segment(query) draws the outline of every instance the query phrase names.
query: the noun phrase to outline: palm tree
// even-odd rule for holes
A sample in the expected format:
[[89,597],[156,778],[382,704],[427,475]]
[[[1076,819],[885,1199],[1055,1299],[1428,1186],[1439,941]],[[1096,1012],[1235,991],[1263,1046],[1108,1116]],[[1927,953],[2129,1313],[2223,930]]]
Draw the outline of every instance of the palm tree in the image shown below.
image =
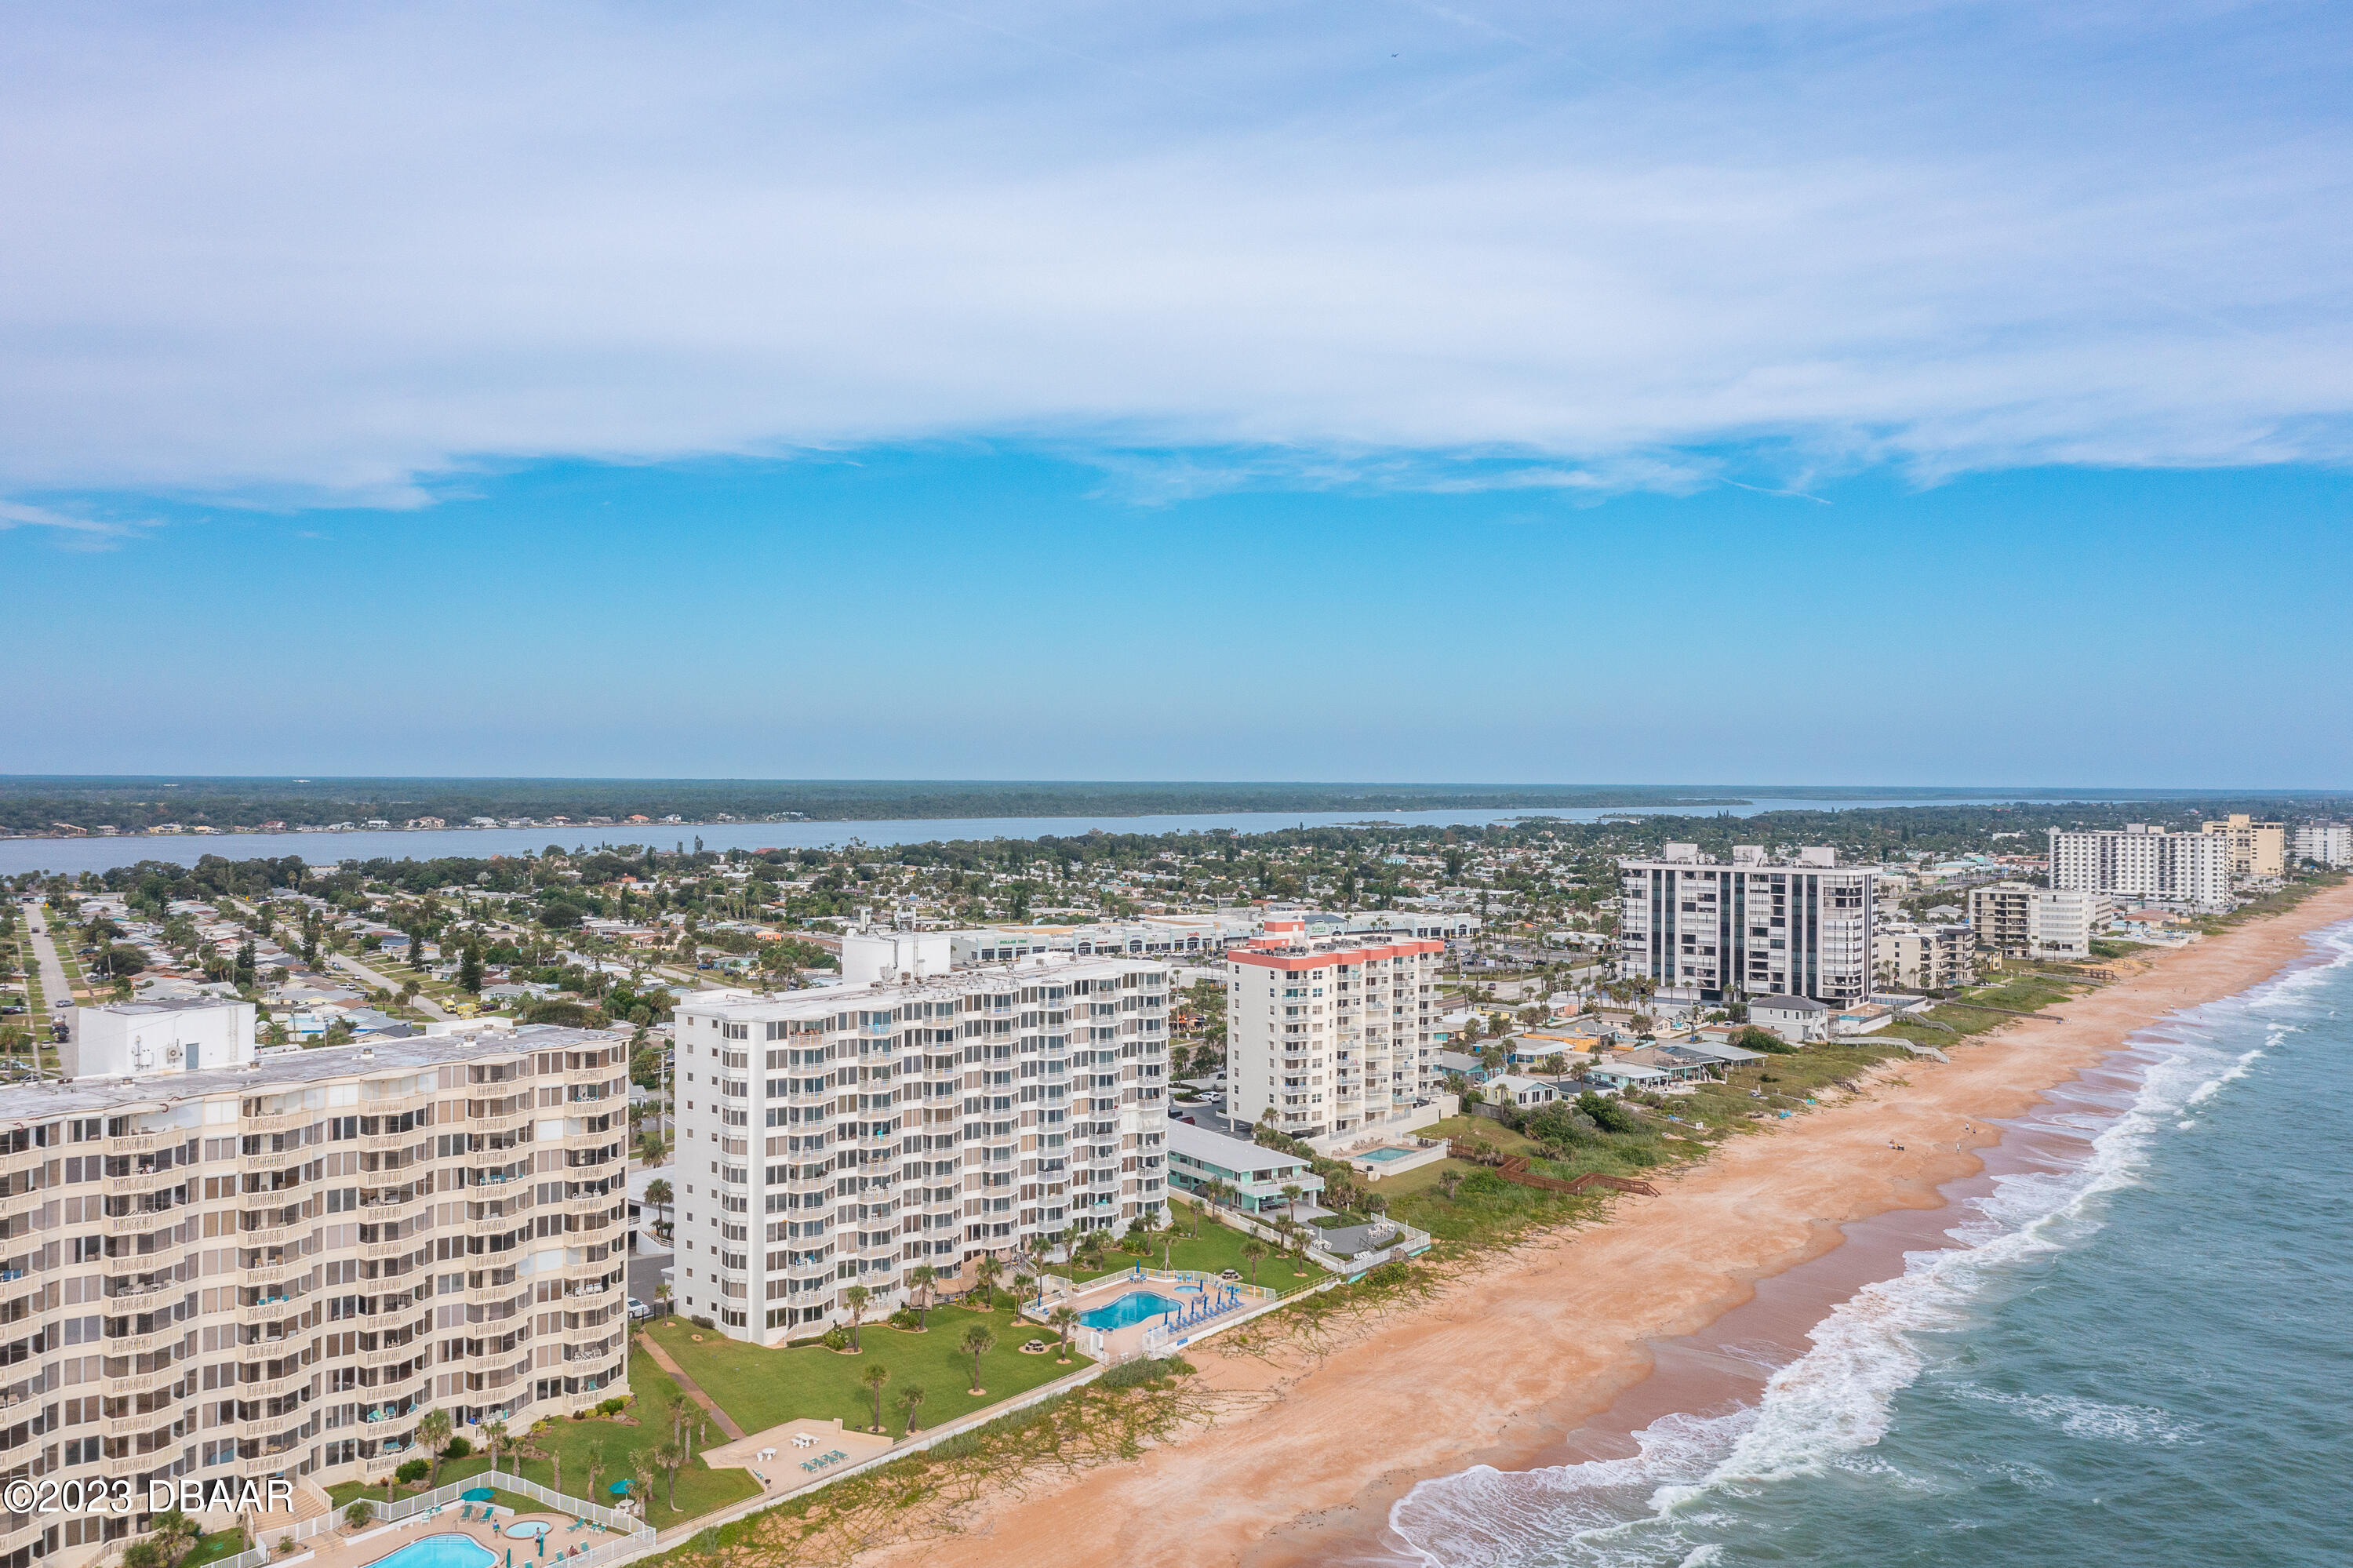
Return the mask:
[[1287,1183],[1282,1186],[1282,1191],[1286,1202],[1286,1213],[1295,1217],[1296,1205],[1304,1190],[1296,1183]]
[[453,1430],[451,1419],[446,1412],[438,1409],[429,1412],[420,1420],[416,1429],[416,1439],[428,1449],[431,1461],[431,1477],[427,1488],[438,1487],[438,1468],[443,1457],[442,1452],[449,1444]]
[[563,1455],[561,1447],[551,1446],[548,1450],[552,1471],[551,1488],[559,1497],[563,1495],[561,1474]]
[[905,1424],[902,1436],[911,1436],[916,1431],[916,1413],[925,1396],[925,1392],[920,1384],[910,1384],[903,1388],[896,1402],[906,1413]]
[[634,1485],[632,1495],[638,1499],[641,1517],[649,1519],[652,1476],[656,1467],[652,1451],[640,1447],[629,1457]]
[[1060,1334],[1060,1352],[1057,1357],[1058,1362],[1068,1363],[1070,1357],[1071,1331],[1077,1323],[1079,1315],[1074,1308],[1067,1305],[1060,1305],[1049,1314],[1049,1321]]
[[150,1522],[154,1539],[163,1554],[167,1568],[178,1562],[204,1533],[201,1525],[176,1507],[158,1512]]
[[[375,1510],[373,1502],[364,1498],[355,1499],[344,1509],[343,1517],[347,1527],[355,1531],[363,1528],[373,1520]],[[126,1552],[126,1563],[130,1559]]]
[[675,1499],[675,1480],[678,1470],[685,1464],[683,1451],[680,1444],[674,1440],[662,1442],[651,1451],[651,1462],[665,1472],[667,1487],[666,1499],[668,1507],[674,1512],[676,1509]]
[[868,1366],[861,1375],[861,1381],[869,1393],[874,1415],[874,1431],[879,1434],[884,1431],[881,1411],[881,1391],[890,1380],[891,1373],[888,1367],[878,1362]]
[[491,1459],[491,1469],[498,1469],[500,1451],[509,1444],[509,1432],[503,1420],[494,1418],[482,1425],[480,1431],[483,1443]]
[[919,1331],[926,1327],[927,1310],[938,1273],[932,1265],[918,1265],[910,1271],[909,1283],[915,1295]]
[[974,1265],[975,1278],[982,1289],[984,1309],[993,1305],[993,1296],[996,1283],[1003,1272],[1003,1264],[992,1254],[984,1254]]
[[860,1330],[870,1297],[868,1287],[852,1284],[842,1292],[842,1301],[850,1313],[850,1351],[858,1354],[861,1350]]
[[1258,1265],[1267,1255],[1267,1248],[1257,1240],[1253,1239],[1244,1243],[1240,1250],[1240,1255],[1250,1267],[1251,1285],[1255,1287]]
[[980,1364],[982,1357],[996,1345],[995,1337],[985,1325],[976,1323],[967,1329],[960,1343],[960,1349],[973,1360],[973,1380],[968,1393],[975,1395],[984,1394],[987,1390],[982,1386]]
[[606,1450],[601,1444],[592,1444],[586,1448],[583,1456],[587,1476],[587,1489],[591,1501],[596,1497],[597,1484],[606,1468],[607,1461]]
[[645,1191],[644,1201],[661,1210],[664,1224],[669,1224],[669,1211],[673,1202],[674,1192],[670,1183],[665,1179],[658,1178],[649,1182]]

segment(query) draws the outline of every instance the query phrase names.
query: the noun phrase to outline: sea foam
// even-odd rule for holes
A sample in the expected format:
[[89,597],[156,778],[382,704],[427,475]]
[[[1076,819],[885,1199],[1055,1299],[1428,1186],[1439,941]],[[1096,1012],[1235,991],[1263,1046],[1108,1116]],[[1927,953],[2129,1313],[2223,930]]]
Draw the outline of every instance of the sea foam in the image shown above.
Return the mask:
[[[1773,1373],[1756,1404],[1712,1415],[1668,1414],[1635,1435],[1636,1455],[1514,1473],[1483,1467],[1419,1483],[1391,1507],[1390,1530],[1411,1558],[1443,1568],[1631,1568],[1714,1562],[1733,1520],[1716,1509],[1792,1478],[1832,1470],[1894,1472],[1864,1453],[1885,1434],[1896,1395],[1919,1377],[1930,1355],[1919,1337],[1968,1327],[1988,1297],[2035,1259],[2075,1245],[2099,1230],[2103,1198],[2138,1181],[2155,1139],[2248,1073],[2297,1027],[2268,1020],[2353,959],[2353,926],[2316,936],[2317,962],[2229,998],[2175,1014],[2136,1037],[2127,1049],[2138,1079],[2129,1106],[2097,1125],[2083,1159],[2060,1168],[2001,1175],[1947,1233],[1956,1246],[1908,1254],[1901,1276],[1861,1288],[1809,1333],[1811,1349]],[[2012,1394],[1960,1384],[1956,1393],[2010,1406],[2022,1418],[2085,1439],[2125,1444],[2195,1442],[2196,1428],[2160,1411],[2061,1394]],[[2217,1037],[2256,1019],[2269,1022],[2261,1046],[2242,1051],[2222,1049]],[[2081,1134],[2079,1114],[2054,1110],[2024,1125]]]

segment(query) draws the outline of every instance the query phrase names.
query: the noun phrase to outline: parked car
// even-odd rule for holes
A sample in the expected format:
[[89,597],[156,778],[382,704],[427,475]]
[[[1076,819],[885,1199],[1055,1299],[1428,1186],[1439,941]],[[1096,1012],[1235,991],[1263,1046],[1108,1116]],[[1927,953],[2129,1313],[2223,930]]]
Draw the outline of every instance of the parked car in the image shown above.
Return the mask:
[[643,1319],[651,1317],[651,1308],[636,1298],[632,1297],[627,1299],[627,1307],[628,1316],[632,1319]]

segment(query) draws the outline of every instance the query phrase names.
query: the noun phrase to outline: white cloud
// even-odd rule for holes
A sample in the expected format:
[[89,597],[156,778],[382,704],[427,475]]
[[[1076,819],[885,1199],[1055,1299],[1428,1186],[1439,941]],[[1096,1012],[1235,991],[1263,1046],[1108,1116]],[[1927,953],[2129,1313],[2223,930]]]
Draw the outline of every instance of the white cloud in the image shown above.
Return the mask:
[[1717,471],[1706,450],[1761,442],[1800,472],[1886,461],[1928,475],[2013,463],[2230,464],[2346,457],[2353,389],[2342,8],[1803,4],[1769,7],[1356,6],[886,5],[802,10],[558,7],[18,12],[0,44],[0,487],[22,496],[111,490],[402,503],[473,465],[561,455],[633,461],[983,436],[1105,452],[1113,484],[1143,497],[1248,482],[1678,487]]
[[155,525],[152,521],[127,521],[93,518],[47,507],[0,500],[0,533],[26,527],[55,530],[65,547],[84,550],[113,549],[124,538]]

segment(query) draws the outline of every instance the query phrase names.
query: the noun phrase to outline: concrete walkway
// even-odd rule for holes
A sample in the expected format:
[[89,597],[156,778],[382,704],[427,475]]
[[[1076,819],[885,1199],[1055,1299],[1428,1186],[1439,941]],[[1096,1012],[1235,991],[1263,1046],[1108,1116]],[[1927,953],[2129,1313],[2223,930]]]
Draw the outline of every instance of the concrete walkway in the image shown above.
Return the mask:
[[638,1334],[635,1341],[659,1366],[669,1374],[681,1390],[703,1407],[729,1438],[740,1440],[747,1436],[677,1364],[649,1335]]

